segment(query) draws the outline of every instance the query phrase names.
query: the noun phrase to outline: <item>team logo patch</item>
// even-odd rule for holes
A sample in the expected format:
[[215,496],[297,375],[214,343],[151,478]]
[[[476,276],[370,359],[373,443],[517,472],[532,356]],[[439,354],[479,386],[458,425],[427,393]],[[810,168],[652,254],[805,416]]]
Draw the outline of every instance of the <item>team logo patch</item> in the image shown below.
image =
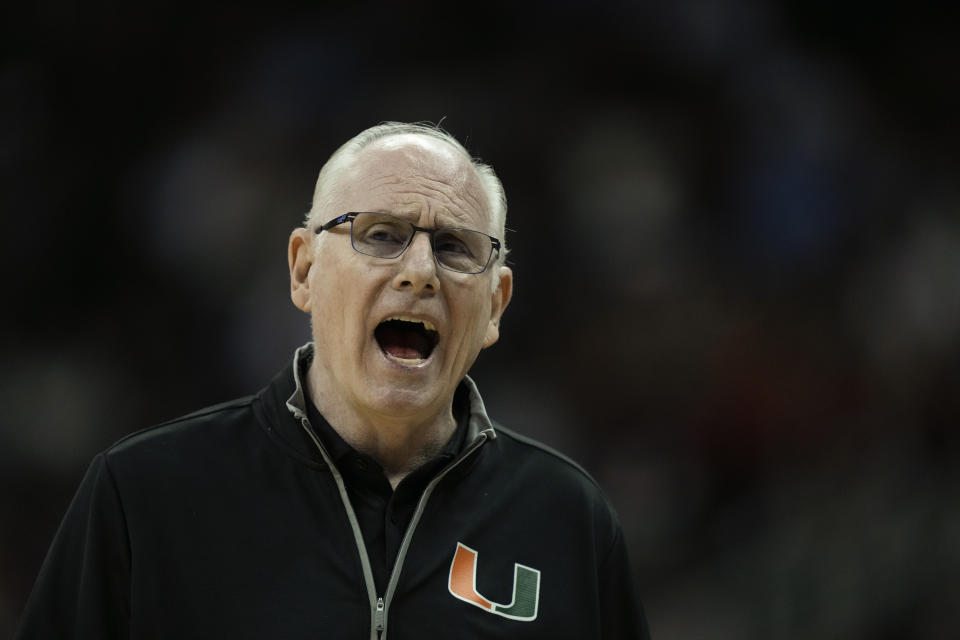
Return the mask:
[[451,564],[448,583],[448,588],[451,594],[462,601],[472,604],[489,612],[509,619],[521,621],[532,621],[537,617],[539,600],[540,571],[514,562],[514,577],[512,601],[508,604],[495,603],[482,596],[476,589],[477,563],[478,552],[459,542]]

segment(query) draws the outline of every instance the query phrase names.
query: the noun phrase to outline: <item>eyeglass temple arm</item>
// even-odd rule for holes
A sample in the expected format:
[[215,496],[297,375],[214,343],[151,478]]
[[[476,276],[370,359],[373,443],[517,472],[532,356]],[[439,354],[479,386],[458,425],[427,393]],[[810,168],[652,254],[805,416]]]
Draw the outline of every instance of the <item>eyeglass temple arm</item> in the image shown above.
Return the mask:
[[356,213],[350,212],[337,217],[322,225],[316,229],[315,233],[318,234],[323,231],[325,231],[344,223],[352,220],[356,217]]

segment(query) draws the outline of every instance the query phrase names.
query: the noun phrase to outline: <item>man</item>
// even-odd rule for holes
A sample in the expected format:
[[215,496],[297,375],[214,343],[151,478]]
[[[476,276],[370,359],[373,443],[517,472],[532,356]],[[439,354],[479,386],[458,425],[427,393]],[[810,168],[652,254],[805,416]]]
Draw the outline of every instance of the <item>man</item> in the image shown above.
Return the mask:
[[431,634],[454,638],[646,638],[646,624],[634,600],[623,538],[615,516],[592,479],[566,458],[492,423],[468,371],[480,351],[498,341],[500,320],[512,296],[512,272],[504,263],[505,198],[498,178],[445,132],[430,126],[389,123],[366,130],[340,148],[322,168],[306,225],[291,232],[288,252],[292,302],[311,316],[313,341],[296,351],[292,364],[255,396],[216,406],[125,438],[95,458],[57,534],[25,612],[18,638],[317,638],[424,639]]

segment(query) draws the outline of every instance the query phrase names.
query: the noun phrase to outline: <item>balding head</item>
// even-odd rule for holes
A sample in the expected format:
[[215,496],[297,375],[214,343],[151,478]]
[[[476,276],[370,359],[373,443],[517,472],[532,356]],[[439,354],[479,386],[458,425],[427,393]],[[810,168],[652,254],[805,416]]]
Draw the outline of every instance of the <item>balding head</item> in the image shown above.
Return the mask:
[[500,253],[501,260],[506,256],[505,228],[507,205],[505,193],[502,184],[491,167],[472,157],[462,144],[451,135],[436,125],[416,123],[387,122],[369,128],[350,139],[334,152],[322,168],[317,180],[311,208],[305,219],[305,227],[315,228],[330,218],[345,212],[329,210],[334,192],[342,187],[341,181],[348,178],[350,168],[363,150],[378,142],[382,145],[387,144],[386,139],[392,137],[422,136],[432,140],[438,140],[450,147],[452,153],[466,158],[472,165],[487,200],[486,204],[492,224],[490,232],[501,240],[503,247]]

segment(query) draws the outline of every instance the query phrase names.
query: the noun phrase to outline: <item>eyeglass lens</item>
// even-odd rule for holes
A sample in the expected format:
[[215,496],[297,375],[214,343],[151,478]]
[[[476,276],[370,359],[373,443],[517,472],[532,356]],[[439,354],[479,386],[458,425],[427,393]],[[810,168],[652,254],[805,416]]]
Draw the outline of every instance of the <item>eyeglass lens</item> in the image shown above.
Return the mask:
[[[363,254],[383,258],[397,258],[410,243],[415,230],[411,223],[387,214],[365,213],[358,213],[353,220],[351,230],[351,238],[354,249]],[[433,248],[437,261],[444,267],[454,271],[469,273],[478,273],[485,269],[492,253],[492,243],[490,237],[480,232],[467,229],[449,228],[442,228],[434,231],[432,235]]]

